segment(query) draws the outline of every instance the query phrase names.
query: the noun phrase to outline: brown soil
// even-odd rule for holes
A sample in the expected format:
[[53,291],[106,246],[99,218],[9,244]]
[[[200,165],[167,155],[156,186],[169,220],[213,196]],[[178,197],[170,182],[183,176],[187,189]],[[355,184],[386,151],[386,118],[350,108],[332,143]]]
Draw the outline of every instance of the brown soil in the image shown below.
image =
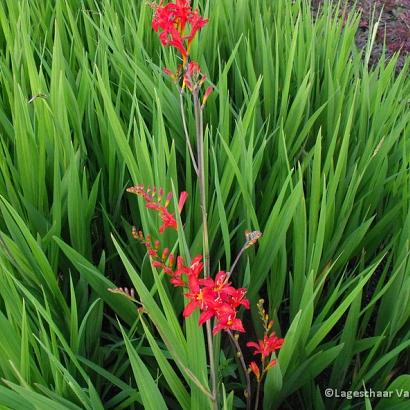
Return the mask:
[[[357,0],[357,8],[361,13],[361,18],[356,39],[358,46],[362,48],[366,45],[371,30],[372,16],[377,20],[380,15],[380,21],[371,59],[372,64],[378,61],[382,53],[384,42],[386,46],[386,53],[389,58],[395,53],[399,53],[398,69],[403,66],[405,58],[410,52],[410,0]],[[326,0],[312,0],[312,4],[315,9]],[[354,1],[349,1],[351,9],[353,7]]]

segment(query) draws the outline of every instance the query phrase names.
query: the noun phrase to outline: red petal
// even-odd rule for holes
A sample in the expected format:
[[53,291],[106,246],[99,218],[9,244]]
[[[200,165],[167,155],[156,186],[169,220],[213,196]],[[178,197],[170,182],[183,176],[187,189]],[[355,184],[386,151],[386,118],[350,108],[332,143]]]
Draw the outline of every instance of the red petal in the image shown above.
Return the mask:
[[237,290],[231,286],[226,286],[221,289],[221,294],[232,296],[235,296],[237,294]]
[[214,286],[214,280],[212,278],[208,277],[204,279],[199,279],[199,283],[203,286],[209,288],[213,288]]
[[259,349],[259,345],[255,342],[247,342],[246,345],[247,347],[256,348],[254,349]]
[[183,316],[186,317],[190,316],[198,306],[198,302],[194,301],[190,301],[186,306],[183,312]]
[[186,284],[182,279],[173,277],[173,278],[170,279],[170,283],[174,285],[176,287],[185,287],[186,285]]
[[275,359],[271,360],[268,364],[265,369],[267,371],[272,367],[275,365],[276,365],[277,361],[278,360]]
[[209,310],[202,312],[199,318],[199,325],[203,325],[207,320],[211,319],[214,315],[215,314],[213,310]]
[[245,330],[243,326],[242,321],[239,319],[235,319],[232,326],[230,327],[234,330],[241,332],[245,332]]
[[245,298],[245,299],[242,300],[241,303],[245,308],[246,309],[250,309],[250,304],[249,300]]
[[224,327],[221,323],[217,323],[214,327],[213,331],[213,335],[215,335],[221,331]]

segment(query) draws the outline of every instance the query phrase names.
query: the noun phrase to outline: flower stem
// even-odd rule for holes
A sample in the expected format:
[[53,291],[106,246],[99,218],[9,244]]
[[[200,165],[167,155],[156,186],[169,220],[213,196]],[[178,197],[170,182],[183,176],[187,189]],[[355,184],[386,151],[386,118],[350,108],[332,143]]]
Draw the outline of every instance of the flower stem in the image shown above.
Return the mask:
[[184,131],[185,136],[189,151],[191,158],[192,163],[196,173],[198,176],[198,168],[191,144],[186,121],[184,105],[183,100],[183,92],[182,88],[179,88],[179,93],[180,107],[183,125]]
[[260,395],[260,390],[263,377],[265,373],[265,367],[264,358],[262,358],[262,367],[261,376],[258,380],[257,383],[257,387],[255,401],[255,405],[254,410],[258,410],[259,401]]
[[260,392],[261,381],[259,380],[258,379],[257,386],[255,402],[255,406],[254,409],[257,410],[258,408]]
[[241,256],[248,246],[248,242],[245,242],[245,243],[239,252],[234,261],[229,272],[228,272],[226,277],[225,282],[227,282],[232,274]]
[[[203,115],[197,89],[192,92],[193,96],[196,129],[197,155],[197,171],[200,195],[200,204],[202,216],[203,236],[204,273],[204,277],[207,278],[210,274],[209,247],[208,225],[207,220],[206,193],[206,189],[204,157]],[[211,321],[209,319],[206,323],[206,327],[210,373],[211,386],[213,399],[212,404],[214,410],[218,408],[215,361],[214,359],[213,338],[211,325]]]
[[251,390],[250,379],[249,374],[247,370],[247,367],[244,360],[242,351],[237,339],[235,337],[229,329],[228,333],[237,351],[239,359],[241,363],[246,381],[246,395],[245,393],[246,399],[246,410],[250,410],[251,406]]
[[210,269],[209,256],[209,243],[207,217],[206,196],[206,188],[204,158],[204,147],[203,124],[203,118],[201,106],[197,90],[193,91],[194,107],[196,128],[197,144],[198,177],[200,193],[200,203],[202,215],[203,231],[203,241],[204,263],[204,274],[205,278],[209,276]]

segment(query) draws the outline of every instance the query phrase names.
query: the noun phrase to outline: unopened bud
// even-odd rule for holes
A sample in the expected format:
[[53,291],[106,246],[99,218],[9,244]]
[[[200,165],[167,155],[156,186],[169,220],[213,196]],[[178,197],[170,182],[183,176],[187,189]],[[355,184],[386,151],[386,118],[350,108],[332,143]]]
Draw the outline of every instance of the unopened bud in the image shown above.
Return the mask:
[[169,204],[172,198],[172,192],[169,192],[167,195],[165,203],[165,207],[167,207]]
[[202,104],[201,108],[203,109],[206,103],[209,96],[212,92],[214,87],[210,86],[206,89],[202,102]]
[[133,238],[137,240],[138,238],[138,232],[136,227],[134,226],[132,227],[132,231],[131,233]]
[[174,266],[175,258],[173,253],[172,252],[170,256],[169,254],[168,265],[171,269]]
[[164,262],[167,258],[169,253],[169,248],[165,248],[163,251],[162,256],[162,260],[164,260]]

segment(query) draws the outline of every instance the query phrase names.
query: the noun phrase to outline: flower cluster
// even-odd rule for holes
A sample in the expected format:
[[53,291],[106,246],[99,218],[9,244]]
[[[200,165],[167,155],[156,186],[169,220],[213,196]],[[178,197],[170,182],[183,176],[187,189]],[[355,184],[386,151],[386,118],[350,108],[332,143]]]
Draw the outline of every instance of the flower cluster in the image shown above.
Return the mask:
[[209,277],[201,279],[198,277],[199,269],[191,269],[186,270],[188,281],[188,287],[189,291],[184,295],[190,300],[184,309],[183,316],[186,317],[190,316],[197,307],[201,312],[199,319],[199,324],[201,325],[211,318],[215,317],[217,322],[213,330],[213,334],[217,334],[220,330],[229,330],[245,332],[242,322],[237,316],[237,309],[242,306],[249,310],[249,301],[245,298],[246,288],[234,288],[228,280],[228,276],[226,272],[220,271],[216,274],[215,279]]
[[261,370],[254,360],[252,361],[249,366],[250,371],[254,374],[258,382],[259,382],[265,373],[277,363],[276,359],[270,360],[266,366],[265,363],[265,359],[270,357],[272,353],[273,353],[280,349],[284,343],[284,339],[277,337],[274,331],[271,331],[273,325],[273,321],[269,320],[269,317],[263,307],[264,300],[262,298],[258,303],[257,307],[263,323],[265,333],[263,339],[256,342],[248,342],[247,346],[254,349],[254,355],[261,355]]
[[[249,309],[249,301],[245,298],[246,288],[234,288],[229,280],[229,274],[219,270],[214,279],[210,277],[205,278],[201,277],[203,269],[202,255],[195,256],[190,264],[186,264],[181,256],[175,257],[167,248],[160,250],[160,240],[153,241],[150,235],[144,236],[143,232],[133,228],[132,234],[135,239],[140,241],[146,248],[154,267],[162,270],[171,277],[170,282],[176,287],[189,288],[185,296],[189,301],[183,312],[184,317],[190,316],[198,307],[200,311],[199,324],[201,325],[211,318],[217,318],[213,331],[214,335],[223,330],[230,330],[244,332],[242,321],[237,316],[237,311],[240,306]],[[145,190],[143,185],[139,185],[126,190],[143,197],[146,202],[146,207],[160,213],[163,223],[159,229],[161,234],[165,228],[176,228],[176,222],[174,217],[167,209],[171,196],[167,195],[164,206],[162,204],[163,190],[154,188]],[[179,210],[180,212],[188,194],[184,193],[180,197]]]
[[[258,231],[245,231],[245,243],[232,266],[230,272],[220,271],[216,273],[215,277],[204,276],[204,263],[200,254],[196,256],[188,263],[180,256],[173,255],[167,247],[162,249],[161,242],[150,235],[145,236],[143,232],[134,227],[131,235],[145,246],[153,267],[161,270],[170,277],[170,283],[177,287],[183,287],[187,301],[182,316],[186,318],[198,309],[200,313],[198,322],[200,326],[214,318],[213,336],[223,330],[228,331],[232,340],[237,340],[238,335],[233,336],[230,332],[245,332],[244,326],[238,315],[238,311],[241,306],[250,310],[249,300],[245,297],[247,290],[243,288],[235,288],[230,280],[231,274],[242,252],[256,243],[262,234]],[[263,307],[263,299],[258,302],[258,310],[262,320],[265,332],[263,339],[256,342],[249,342],[245,345],[254,350],[253,355],[260,355],[260,366],[253,360],[249,365],[249,371],[255,375],[258,385],[258,391],[265,374],[277,363],[275,358],[266,363],[272,354],[282,347],[284,340],[278,337],[272,330],[273,324]],[[163,233],[166,228],[178,229],[174,214],[169,212],[168,207],[172,198],[171,192],[164,196],[164,189],[150,188],[145,189],[143,185],[137,185],[126,190],[143,198],[147,208],[159,213],[163,224],[159,228],[159,233]],[[121,288],[107,289],[113,293],[121,294],[131,300],[138,303],[133,289]],[[188,195],[184,191],[179,197],[178,212],[181,212]],[[248,383],[246,392],[247,402],[249,403],[251,393],[248,375]],[[237,343],[238,357],[242,357],[241,349]],[[242,365],[246,372],[246,365],[242,358]]]
[[164,5],[162,0],[159,4],[153,4],[152,6],[155,12],[152,22],[152,27],[155,31],[160,33],[159,37],[162,44],[174,47],[181,53],[185,64],[188,57],[191,44],[197,32],[207,24],[208,20],[200,16],[198,10],[192,10],[189,0],[178,0]]
[[[177,223],[174,215],[169,212],[167,208],[169,205],[172,198],[172,192],[169,192],[166,197],[164,203],[162,203],[164,194],[164,191],[161,187],[158,191],[156,188],[151,189],[149,186],[147,190],[145,190],[143,185],[137,185],[127,189],[127,192],[133,193],[141,197],[145,200],[145,204],[146,208],[151,209],[159,213],[162,223],[159,229],[159,232],[162,233],[168,228],[177,229]],[[182,210],[188,195],[187,192],[182,192],[179,199],[178,208],[179,214]]]
[[[178,66],[176,74],[168,68],[164,68],[164,72],[176,82],[182,81],[181,89],[187,88],[192,92],[197,92],[206,80],[206,76],[201,71],[200,65],[195,61],[190,61],[189,56],[190,48],[193,40],[198,31],[207,24],[208,20],[200,16],[198,10],[192,10],[189,0],[177,0],[164,5],[162,0],[159,5],[155,3],[151,5],[155,12],[152,22],[153,29],[158,32],[161,43],[165,46],[170,46],[175,48],[181,54],[182,64]],[[202,101],[202,106],[204,106],[213,89],[211,86],[205,90]]]

